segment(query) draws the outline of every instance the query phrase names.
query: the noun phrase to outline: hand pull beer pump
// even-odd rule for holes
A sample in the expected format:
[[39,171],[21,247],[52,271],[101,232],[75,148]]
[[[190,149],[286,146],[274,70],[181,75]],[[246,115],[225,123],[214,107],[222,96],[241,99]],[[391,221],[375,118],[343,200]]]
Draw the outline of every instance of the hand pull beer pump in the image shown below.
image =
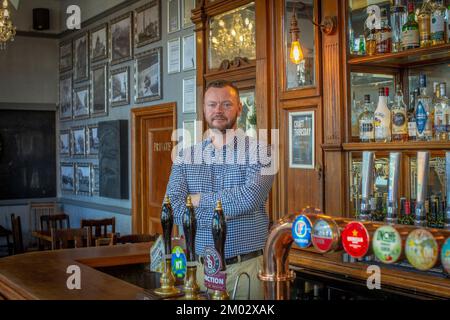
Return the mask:
[[362,175],[362,191],[361,208],[360,213],[359,220],[364,221],[371,221],[371,207],[370,202],[373,195],[373,181],[374,159],[374,152],[365,151],[363,152]]
[[427,212],[426,211],[425,202],[427,198],[428,179],[429,169],[429,159],[430,155],[428,151],[419,151],[417,154],[417,193],[415,213],[415,219],[414,224],[417,226],[426,227],[426,216]]
[[389,224],[398,224],[398,194],[399,180],[400,170],[401,152],[391,152],[389,159],[389,169],[388,188],[387,209],[387,213],[385,221]]

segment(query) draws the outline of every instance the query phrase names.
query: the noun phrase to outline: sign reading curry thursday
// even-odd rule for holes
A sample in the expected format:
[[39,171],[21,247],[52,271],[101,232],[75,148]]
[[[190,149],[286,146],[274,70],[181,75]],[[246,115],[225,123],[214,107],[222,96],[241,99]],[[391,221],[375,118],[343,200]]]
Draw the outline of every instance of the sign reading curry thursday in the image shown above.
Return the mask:
[[314,135],[315,137],[314,128],[314,111],[304,111],[300,112],[291,112],[289,115],[289,166],[293,168],[314,169]]

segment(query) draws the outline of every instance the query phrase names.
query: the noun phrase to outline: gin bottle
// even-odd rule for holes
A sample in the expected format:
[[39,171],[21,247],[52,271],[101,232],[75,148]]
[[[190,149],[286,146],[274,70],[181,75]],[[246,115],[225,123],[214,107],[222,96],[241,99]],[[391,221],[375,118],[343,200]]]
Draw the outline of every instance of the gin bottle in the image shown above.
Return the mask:
[[448,103],[448,99],[446,96],[446,83],[441,83],[437,92],[437,101],[434,107],[434,117],[435,135],[435,139],[439,141],[447,141],[449,137],[448,136],[448,128],[450,128],[450,111]]
[[370,99],[370,95],[364,95],[364,102],[363,111],[359,117],[359,136],[361,142],[374,142],[374,115],[371,104]]
[[406,22],[407,18],[407,14],[406,9],[401,0],[395,0],[394,5],[391,9],[391,13],[390,18],[392,33],[392,51],[397,52],[401,51],[401,45],[402,27]]
[[445,23],[446,9],[444,5],[442,0],[435,0],[434,3],[431,16],[431,23],[430,28],[432,45],[436,45],[445,44]]
[[404,102],[402,90],[400,84],[397,84],[397,89],[395,98],[393,106],[391,110],[392,116],[392,141],[408,141],[408,131],[407,108]]
[[420,36],[420,47],[429,47],[431,44],[431,22],[432,6],[430,0],[424,0],[421,8],[418,15],[419,30]]
[[425,75],[421,74],[419,78],[420,88],[420,95],[418,98],[418,102],[416,108],[417,137],[417,140],[426,141],[430,141],[432,138],[432,125],[430,117],[431,102],[432,104],[431,98],[427,96],[426,79]]

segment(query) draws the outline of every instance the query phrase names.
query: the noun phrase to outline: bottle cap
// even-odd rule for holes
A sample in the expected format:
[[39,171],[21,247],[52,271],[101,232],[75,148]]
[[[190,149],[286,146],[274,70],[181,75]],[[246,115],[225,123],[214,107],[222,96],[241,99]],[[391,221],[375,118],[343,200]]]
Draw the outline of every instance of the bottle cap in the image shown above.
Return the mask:
[[222,205],[221,200],[217,200],[216,209],[214,210],[222,210]]
[[164,202],[164,204],[170,204],[170,200],[168,196],[169,195],[165,195]]
[[187,206],[192,207],[193,206],[192,203],[191,196],[187,196],[186,205]]
[[384,96],[389,97],[389,87],[385,87],[384,90],[385,88],[385,92]]
[[426,75],[424,74],[420,74],[419,78],[419,82],[420,88],[425,88],[427,86],[426,79]]
[[379,91],[379,96],[384,96],[385,90],[384,92],[384,87],[379,88],[379,89],[378,93]]

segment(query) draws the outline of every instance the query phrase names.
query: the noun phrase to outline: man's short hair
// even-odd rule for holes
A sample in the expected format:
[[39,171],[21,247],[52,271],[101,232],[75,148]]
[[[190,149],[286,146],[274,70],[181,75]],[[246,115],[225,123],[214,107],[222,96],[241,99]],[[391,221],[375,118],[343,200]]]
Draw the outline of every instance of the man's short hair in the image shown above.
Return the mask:
[[239,90],[232,82],[224,80],[218,80],[210,82],[206,87],[205,92],[206,93],[208,89],[213,88],[223,88],[228,87],[232,88],[235,92],[239,101]]

